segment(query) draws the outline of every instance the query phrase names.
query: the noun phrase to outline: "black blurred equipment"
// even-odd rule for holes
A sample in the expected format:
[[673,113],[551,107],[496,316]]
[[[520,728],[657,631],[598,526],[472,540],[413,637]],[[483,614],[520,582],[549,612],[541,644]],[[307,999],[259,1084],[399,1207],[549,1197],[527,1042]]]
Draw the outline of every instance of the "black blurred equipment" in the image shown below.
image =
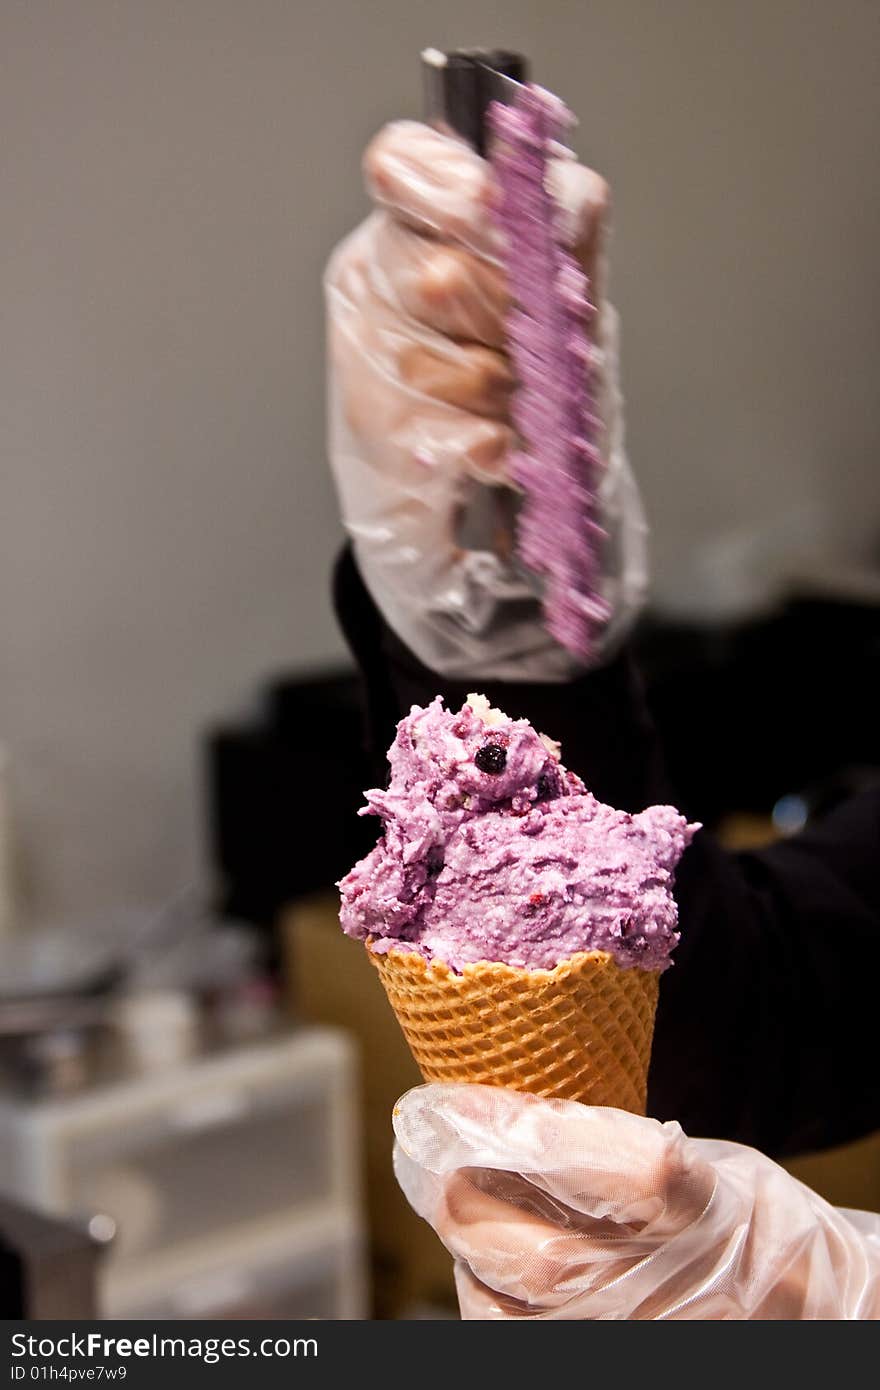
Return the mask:
[[377,822],[357,815],[372,779],[364,746],[364,719],[359,678],[352,672],[340,671],[298,678],[283,678],[269,688],[261,714],[250,722],[218,729],[208,739],[209,816],[215,864],[221,877],[222,909],[253,922],[270,924],[283,904],[333,884],[375,843]]

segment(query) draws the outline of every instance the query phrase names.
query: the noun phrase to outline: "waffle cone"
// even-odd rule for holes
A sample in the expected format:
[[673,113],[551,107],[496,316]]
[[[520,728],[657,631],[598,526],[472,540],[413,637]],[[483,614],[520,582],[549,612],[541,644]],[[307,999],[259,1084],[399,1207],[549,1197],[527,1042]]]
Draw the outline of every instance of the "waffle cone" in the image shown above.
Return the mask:
[[383,955],[372,952],[367,949],[425,1081],[478,1083],[619,1108],[644,1115],[648,1070],[658,990],[658,973],[620,968],[607,952],[580,953],[559,963],[553,970],[527,970],[498,963],[482,962],[467,966],[457,975],[444,962],[426,960],[418,954],[395,949]]

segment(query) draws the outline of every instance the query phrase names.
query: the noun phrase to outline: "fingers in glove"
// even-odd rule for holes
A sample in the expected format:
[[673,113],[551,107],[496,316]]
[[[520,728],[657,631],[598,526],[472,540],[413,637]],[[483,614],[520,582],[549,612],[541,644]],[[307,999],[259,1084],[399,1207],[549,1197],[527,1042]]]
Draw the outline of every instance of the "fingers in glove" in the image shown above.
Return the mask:
[[758,1152],[738,1144],[684,1138],[679,1128],[614,1111],[528,1097],[490,1088],[433,1085],[408,1093],[395,1109],[396,1169],[405,1193],[417,1211],[434,1224],[459,1264],[457,1278],[464,1317],[586,1319],[849,1319],[876,1317],[880,1269],[880,1232],[865,1231]]
[[377,314],[375,304],[365,307],[336,290],[337,305],[329,326],[329,350],[334,369],[332,375],[342,417],[364,458],[375,459],[385,474],[396,472],[418,489],[429,483],[432,475],[444,470],[492,482],[502,481],[513,444],[513,432],[506,418],[509,378],[505,362],[489,350],[473,345],[467,352],[448,357],[397,331]]
[[473,414],[507,422],[509,418],[510,398],[514,383],[507,360],[502,354],[477,344],[458,344],[453,352],[439,351],[429,342],[412,341],[401,346],[398,359],[399,374],[403,385],[433,399]]
[[606,1218],[635,1227],[654,1221],[677,1224],[699,1215],[711,1195],[714,1182],[710,1168],[685,1161],[681,1129],[618,1110],[587,1107],[574,1102],[539,1098],[498,1088],[433,1084],[415,1089],[403,1097],[395,1109],[394,1126],[399,1142],[411,1157],[439,1175],[471,1167],[519,1173],[575,1211],[595,1219]]
[[[372,198],[404,223],[469,248],[483,258],[499,261],[503,242],[492,215],[493,185],[490,165],[462,141],[410,120],[388,124],[369,145],[364,157],[365,180]],[[604,229],[610,214],[610,187],[600,175],[572,159],[552,160],[548,180],[559,210],[562,239],[574,251],[591,280],[596,278]]]
[[421,326],[400,312],[399,306],[376,286],[369,265],[374,226],[366,225],[331,263],[327,284],[330,312],[330,349],[334,367],[340,372],[346,394],[356,394],[368,378],[372,391],[381,378],[386,394],[392,391],[410,414],[422,405],[411,393],[471,413],[507,423],[513,379],[507,356],[478,342],[457,342]]
[[571,1301],[573,1290],[583,1295],[615,1278],[653,1248],[652,1242],[610,1221],[593,1221],[563,1207],[524,1181],[505,1174],[463,1171],[446,1178],[433,1220],[438,1235],[457,1260],[466,1266],[479,1285],[528,1309],[563,1307]]
[[470,248],[482,256],[497,260],[501,239],[489,213],[492,188],[489,165],[461,139],[443,134],[426,125],[410,121],[395,121],[383,128],[365,150],[363,165],[366,186],[373,199],[407,224]]
[[519,1300],[511,1298],[484,1284],[476,1277],[465,1263],[457,1260],[454,1265],[454,1278],[462,1320],[506,1320],[535,1317],[535,1310]]
[[551,164],[549,181],[550,187],[560,212],[560,223],[563,240],[572,250],[590,282],[592,301],[598,305],[604,293],[604,286],[600,282],[601,261],[611,215],[611,190],[605,179],[595,171],[573,160],[561,159]]
[[510,306],[506,279],[500,268],[460,246],[417,232],[384,213],[376,219],[373,246],[375,269],[373,280],[377,293],[385,295],[418,323],[453,340],[474,342],[501,349],[505,343],[505,321]]

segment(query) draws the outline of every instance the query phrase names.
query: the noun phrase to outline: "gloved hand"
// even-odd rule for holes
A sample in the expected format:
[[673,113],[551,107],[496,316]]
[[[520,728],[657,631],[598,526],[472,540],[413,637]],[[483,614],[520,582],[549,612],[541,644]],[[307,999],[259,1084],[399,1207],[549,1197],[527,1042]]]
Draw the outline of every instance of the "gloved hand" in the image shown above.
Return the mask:
[[[511,446],[510,403],[513,379],[504,346],[508,288],[499,261],[501,239],[491,213],[490,166],[463,142],[413,121],[386,126],[365,153],[365,180],[378,208],[334,252],[325,275],[330,362],[329,444],[342,512],[366,584],[388,623],[424,663],[448,677],[560,681],[576,673],[576,662],[544,631],[537,580],[519,565],[512,549],[511,490],[504,485],[506,459]],[[603,559],[604,595],[613,612],[599,655],[607,656],[634,620],[646,588],[645,529],[639,496],[626,461],[617,373],[616,317],[603,298],[603,247],[608,208],[608,187],[600,177],[569,159],[554,165],[555,195],[565,214],[566,235],[588,274],[597,303],[598,397],[604,428],[601,512],[608,539]]]
[[427,1085],[408,1092],[394,1110],[396,1176],[414,1209],[432,1224],[453,1256],[462,1315],[466,1319],[536,1318],[569,1320],[742,1319],[867,1319],[880,1317],[880,1216],[835,1209],[760,1153],[735,1143],[689,1139],[673,1121],[663,1124],[623,1112],[474,1086]]

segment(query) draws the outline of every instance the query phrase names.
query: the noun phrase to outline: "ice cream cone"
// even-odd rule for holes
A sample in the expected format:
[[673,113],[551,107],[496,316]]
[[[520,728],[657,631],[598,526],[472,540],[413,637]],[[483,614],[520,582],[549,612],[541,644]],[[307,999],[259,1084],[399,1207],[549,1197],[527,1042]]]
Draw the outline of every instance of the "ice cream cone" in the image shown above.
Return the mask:
[[425,1081],[470,1082],[615,1107],[644,1115],[648,1070],[660,974],[635,968],[622,969],[607,952],[578,953],[549,970],[527,970],[498,963],[482,962],[465,966],[460,975],[438,960],[430,963],[418,954],[395,948],[385,954],[369,953]]

